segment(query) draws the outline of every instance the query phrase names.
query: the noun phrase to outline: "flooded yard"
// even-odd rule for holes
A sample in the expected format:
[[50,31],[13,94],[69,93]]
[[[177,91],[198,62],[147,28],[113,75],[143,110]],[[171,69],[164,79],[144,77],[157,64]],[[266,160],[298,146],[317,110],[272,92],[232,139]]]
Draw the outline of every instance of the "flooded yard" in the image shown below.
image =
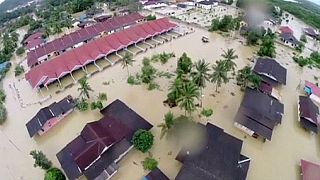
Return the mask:
[[[298,123],[297,101],[299,93],[296,89],[300,82],[306,79],[310,79],[313,75],[320,76],[319,71],[307,69],[302,70],[291,59],[292,54],[291,50],[278,45],[278,55],[276,59],[288,69],[288,81],[286,86],[282,87],[280,91],[285,108],[282,124],[275,128],[271,141],[264,142],[247,136],[233,125],[235,115],[241,102],[243,94],[233,80],[219,89],[220,94],[215,92],[215,85],[210,82],[204,90],[203,106],[214,110],[213,118],[206,119],[199,119],[197,114],[201,112],[194,112],[195,121],[204,122],[208,121],[224,129],[228,133],[243,140],[242,154],[252,158],[248,174],[248,180],[271,180],[275,179],[294,180],[300,179],[299,163],[301,158],[315,162],[320,162],[319,136],[312,135],[301,128]],[[18,81],[11,70],[3,82],[3,87],[7,95],[6,105],[8,110],[8,120],[0,129],[0,173],[4,179],[9,180],[21,179],[25,180],[42,179],[44,172],[38,168],[33,168],[33,160],[29,153],[33,149],[42,150],[56,167],[60,167],[55,154],[79,134],[86,123],[97,120],[103,116],[97,111],[90,111],[83,113],[76,111],[66,118],[50,131],[42,136],[33,139],[29,137],[25,124],[36,114],[41,107],[46,106],[69,95],[77,97],[79,93],[76,89],[80,86],[76,84],[58,94],[54,93],[59,89],[57,81],[50,85],[48,90],[43,89],[42,93],[33,90],[25,79]],[[170,179],[174,179],[182,165],[174,159],[179,149],[171,142],[165,139],[159,140],[160,128],[155,127],[162,122],[164,114],[171,110],[176,116],[185,113],[178,108],[170,109],[161,103],[166,99],[167,90],[171,80],[163,78],[156,78],[161,90],[148,91],[144,85],[134,86],[127,84],[127,71],[121,67],[121,62],[89,77],[88,81],[94,91],[94,96],[103,91],[108,94],[108,104],[116,99],[120,99],[128,105],[144,118],[155,126],[151,131],[155,134],[155,144],[151,151],[153,157],[159,160],[159,167]],[[193,33],[167,42],[140,54],[134,57],[135,61],[132,67],[128,67],[131,75],[140,72],[143,57],[163,52],[174,52],[178,58],[184,51],[195,61],[203,59],[213,64],[227,48],[233,48],[239,57],[236,61],[238,70],[248,64],[253,64],[249,60],[254,54],[254,48],[243,46],[241,42],[231,37],[224,38],[217,34],[198,29]],[[140,163],[147,155],[133,149],[120,163],[120,168],[118,172],[112,179],[117,180],[140,180],[146,173]],[[158,71],[174,72],[176,68],[176,58],[172,58],[166,65],[154,64]],[[84,76],[85,72],[80,69],[72,74],[76,80]],[[113,54],[107,58],[115,63],[120,58]],[[93,63],[88,67],[88,71],[98,71],[97,67]],[[201,43],[202,36],[209,36],[209,43]],[[139,43],[139,47],[146,48],[147,44]],[[13,84],[19,90],[19,96],[13,88]],[[28,105],[21,107],[20,100]],[[70,82],[70,76],[67,76],[67,81]]]

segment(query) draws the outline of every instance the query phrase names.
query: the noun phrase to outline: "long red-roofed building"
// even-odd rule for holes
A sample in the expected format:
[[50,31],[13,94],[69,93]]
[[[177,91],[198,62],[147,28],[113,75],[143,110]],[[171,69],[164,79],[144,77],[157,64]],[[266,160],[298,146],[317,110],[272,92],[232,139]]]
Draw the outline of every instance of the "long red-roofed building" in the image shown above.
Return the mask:
[[177,25],[173,23],[169,22],[168,18],[163,18],[137,25],[123,30],[92,41],[82,46],[73,49],[49,61],[44,62],[41,64],[29,70],[29,71],[25,76],[30,83],[33,88],[39,88],[47,85],[59,79],[75,70],[106,56],[112,53],[147,39],[148,38],[170,31],[177,27]]
[[128,15],[122,16],[117,16],[109,19],[105,21],[79,30],[71,33],[47,43],[27,53],[27,63],[30,68],[36,66],[49,58],[53,56],[59,55],[65,51],[73,48],[78,47],[90,40],[104,33],[112,33],[122,29],[126,29],[132,25],[145,20],[144,16],[137,13],[133,13]]

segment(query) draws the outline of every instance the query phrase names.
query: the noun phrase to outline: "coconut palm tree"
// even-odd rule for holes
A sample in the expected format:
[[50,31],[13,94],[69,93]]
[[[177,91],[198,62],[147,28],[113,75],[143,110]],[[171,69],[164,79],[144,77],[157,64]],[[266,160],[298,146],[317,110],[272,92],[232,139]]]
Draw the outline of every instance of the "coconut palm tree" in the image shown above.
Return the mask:
[[202,107],[202,91],[206,86],[206,81],[209,81],[209,77],[210,65],[208,62],[207,64],[203,58],[202,60],[200,60],[194,64],[195,69],[191,74],[194,82],[200,89],[200,107]]
[[128,67],[129,65],[132,66],[134,61],[133,59],[133,55],[131,53],[127,52],[126,52],[122,59],[122,68],[126,68],[127,70],[128,76],[129,78],[129,71]]
[[247,66],[242,69],[238,71],[237,78],[236,78],[238,86],[239,84],[240,86],[242,91],[245,90],[246,87],[257,88],[259,87],[262,80],[261,77],[252,72],[251,67]]
[[213,72],[210,76],[211,82],[216,83],[216,92],[218,91],[218,87],[221,87],[222,82],[223,83],[227,83],[229,81],[228,74],[227,75],[228,70],[225,65],[226,63],[224,61],[220,60],[216,62],[216,64],[212,66]]
[[233,49],[227,49],[227,51],[223,51],[224,53],[220,55],[224,58],[225,66],[229,72],[231,69],[234,73],[235,70],[236,65],[237,66],[235,62],[233,60],[238,58],[237,54],[236,56],[235,54],[235,50]]
[[175,120],[174,116],[172,112],[169,112],[165,114],[164,118],[164,122],[158,125],[158,127],[161,127],[161,130],[160,139],[162,139],[164,135],[168,133],[169,130],[173,127]]
[[90,98],[89,91],[93,91],[93,90],[90,86],[87,81],[87,79],[85,76],[83,79],[82,77],[79,81],[80,87],[79,86],[78,91],[80,91],[80,96],[82,95],[86,97],[88,99]]
[[170,107],[175,107],[177,104],[177,100],[181,95],[181,89],[183,84],[183,80],[180,78],[176,78],[172,83],[169,88],[169,92],[167,96],[167,100],[166,101]]
[[191,82],[184,82],[181,89],[180,90],[180,96],[177,100],[178,105],[179,103],[180,108],[184,108],[185,112],[185,116],[187,113],[188,112],[191,117],[191,113],[195,110],[195,99],[198,99],[200,94],[199,92],[199,88],[197,86],[194,82],[190,81]]

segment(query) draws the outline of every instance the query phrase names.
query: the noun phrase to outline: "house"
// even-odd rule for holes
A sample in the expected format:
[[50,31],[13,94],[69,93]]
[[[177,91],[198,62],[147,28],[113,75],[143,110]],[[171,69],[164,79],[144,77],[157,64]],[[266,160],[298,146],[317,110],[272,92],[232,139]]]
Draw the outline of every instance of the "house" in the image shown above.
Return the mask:
[[101,16],[95,17],[94,20],[98,22],[102,22],[107,20],[108,19],[112,17],[112,15],[103,15]]
[[245,180],[246,178],[250,163],[251,159],[241,154],[242,141],[224,132],[224,130],[212,124],[208,123],[205,125],[201,124],[197,124],[205,134],[206,139],[202,146],[204,147],[196,151],[183,147],[175,159],[183,164],[175,179],[176,180],[241,180]]
[[265,140],[266,139],[271,140],[273,130],[276,125],[280,124],[282,120],[282,116],[284,112],[284,105],[277,100],[278,99],[273,98],[266,94],[254,89],[246,88],[245,95],[236,115],[234,125],[238,128],[251,136],[256,138],[261,137]]
[[281,101],[281,96],[278,90],[272,87],[273,86],[264,82],[261,82],[259,87],[258,89],[262,92],[280,101]]
[[293,31],[290,27],[286,26],[281,26],[279,29],[279,33],[282,34],[284,33],[285,34],[289,33],[287,34],[293,34]]
[[319,180],[320,178],[320,165],[315,163],[314,163],[304,160],[301,159],[301,172],[302,180]]
[[304,30],[303,30],[306,35],[310,36],[310,37],[315,39],[319,36],[319,32],[316,30],[312,28],[304,28]]
[[153,170],[148,173],[143,179],[144,180],[171,180],[158,168],[157,168]]
[[320,87],[319,87],[315,84],[308,81],[305,81],[305,85],[304,90],[306,92],[310,99],[319,105],[320,105]]
[[197,2],[196,5],[197,7],[208,10],[212,9],[217,6],[218,6],[218,1],[214,0],[202,0],[204,1]]
[[126,104],[119,100],[116,100],[100,111],[104,117],[97,121],[88,123],[77,137],[68,144],[56,155],[65,173],[70,180],[74,180],[84,176],[89,180],[97,180],[101,179],[106,180],[110,179],[118,170],[120,168],[118,164],[121,160],[133,147],[131,140],[135,132],[140,129],[150,130],[153,126],[139,115],[127,106]]
[[50,105],[39,110],[38,112],[26,125],[30,137],[32,137],[37,134],[42,135],[48,131],[52,128],[68,115],[72,112],[75,106],[75,104],[72,97],[70,96],[69,96],[56,103],[57,102],[55,102]]
[[292,33],[281,33],[280,36],[280,40],[286,45],[290,47],[294,48],[298,47],[300,43]]
[[312,101],[309,97],[303,96],[299,96],[298,111],[299,109],[299,121],[302,127],[312,132],[317,133],[318,131],[319,119],[318,121],[319,111],[318,107],[312,102]]
[[23,43],[26,47],[27,50],[30,51],[31,51],[39,47],[45,43],[44,37],[43,39],[44,33],[42,32],[37,32],[32,34],[24,40]]
[[256,63],[253,69],[253,71],[257,74],[262,77],[263,82],[264,82],[273,86],[276,86],[280,84],[286,84],[287,70],[274,59],[268,58],[263,58],[261,57],[256,60]]
[[77,24],[78,27],[83,28],[91,26],[95,24],[97,22],[90,20],[86,20],[88,21],[83,21]]

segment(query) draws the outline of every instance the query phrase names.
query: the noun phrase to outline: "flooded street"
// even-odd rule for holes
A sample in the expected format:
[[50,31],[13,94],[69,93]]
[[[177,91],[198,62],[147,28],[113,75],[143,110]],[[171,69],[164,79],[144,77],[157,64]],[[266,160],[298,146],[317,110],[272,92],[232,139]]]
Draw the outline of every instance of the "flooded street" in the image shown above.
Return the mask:
[[[312,135],[301,128],[298,123],[297,108],[298,95],[297,88],[298,84],[306,79],[313,80],[313,75],[320,76],[319,71],[307,69],[303,71],[293,62],[291,50],[278,45],[278,55],[276,59],[288,69],[287,78],[287,85],[282,87],[280,91],[285,108],[285,113],[281,125],[275,128],[271,141],[264,142],[247,136],[233,125],[235,115],[241,102],[243,94],[233,80],[219,89],[220,93],[215,93],[215,85],[209,82],[203,92],[203,107],[214,109],[214,116],[208,119],[198,119],[198,112],[193,113],[195,118],[199,123],[209,121],[222,128],[227,132],[244,141],[242,153],[252,159],[248,174],[248,180],[274,180],[278,179],[289,180],[298,180],[300,175],[299,163],[301,158],[315,162],[320,162],[319,139],[318,135]],[[103,116],[97,111],[88,111],[83,113],[75,111],[47,133],[40,137],[30,138],[25,125],[38,111],[42,107],[60,100],[69,94],[75,97],[79,94],[77,90],[78,84],[59,93],[54,93],[60,88],[51,86],[49,90],[43,89],[42,94],[34,91],[25,79],[19,80],[14,77],[13,67],[3,81],[3,87],[7,95],[6,105],[8,110],[8,118],[6,123],[0,127],[0,173],[4,179],[9,180],[21,179],[26,180],[43,179],[44,172],[39,168],[33,168],[33,160],[29,153],[33,149],[42,150],[56,167],[60,167],[55,154],[78,135],[86,123],[97,120]],[[174,179],[182,165],[174,159],[179,150],[176,145],[165,139],[159,140],[160,128],[155,127],[163,121],[163,117],[170,109],[162,103],[166,98],[167,91],[170,80],[158,77],[156,81],[160,86],[160,90],[148,91],[145,85],[133,86],[127,84],[127,71],[121,67],[121,63],[117,63],[89,78],[88,82],[95,91],[94,96],[103,91],[108,94],[108,104],[116,99],[120,99],[155,126],[151,131],[155,134],[155,144],[151,150],[153,157],[159,160],[159,167],[170,179]],[[174,52],[178,58],[184,51],[195,61],[203,58],[208,62],[213,63],[221,58],[220,55],[228,48],[234,48],[239,57],[236,61],[238,69],[253,63],[248,60],[253,56],[253,48],[244,46],[237,40],[224,38],[217,34],[198,29],[194,33],[172,40],[138,55],[133,58],[137,61],[128,69],[132,75],[140,72],[143,57],[162,52]],[[140,163],[147,155],[133,149],[120,163],[120,168],[118,172],[112,179],[117,180],[140,180],[146,173]],[[173,72],[176,68],[176,58],[172,58],[165,66],[159,63],[153,64],[159,71],[166,71]],[[205,44],[200,40],[203,35],[210,37],[210,42]],[[170,110],[177,116],[185,112],[177,108]]]

